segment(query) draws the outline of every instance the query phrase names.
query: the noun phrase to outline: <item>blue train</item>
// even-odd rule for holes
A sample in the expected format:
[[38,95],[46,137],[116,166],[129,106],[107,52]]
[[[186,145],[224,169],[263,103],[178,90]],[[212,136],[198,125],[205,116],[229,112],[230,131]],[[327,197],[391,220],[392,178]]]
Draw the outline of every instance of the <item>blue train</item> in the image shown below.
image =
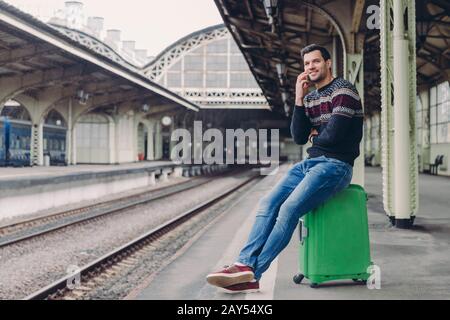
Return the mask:
[[[31,165],[30,153],[31,147],[31,122],[14,120],[3,117],[0,120],[0,166],[7,166],[22,167]],[[50,165],[66,165],[66,129],[54,126],[44,125],[44,139],[43,143],[44,151],[44,155],[50,155]]]

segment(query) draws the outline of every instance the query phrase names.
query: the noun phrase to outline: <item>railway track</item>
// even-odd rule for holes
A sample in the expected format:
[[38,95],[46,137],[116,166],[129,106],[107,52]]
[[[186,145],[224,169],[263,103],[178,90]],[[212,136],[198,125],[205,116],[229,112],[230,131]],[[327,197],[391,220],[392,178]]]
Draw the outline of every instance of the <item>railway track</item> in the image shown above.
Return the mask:
[[79,224],[91,222],[97,219],[128,209],[141,205],[143,205],[155,200],[165,198],[180,192],[195,188],[208,183],[215,176],[211,176],[206,178],[196,178],[192,180],[175,185],[165,187],[149,192],[148,191],[84,207],[66,211],[43,217],[28,220],[13,224],[0,228],[0,248],[12,245],[27,240],[33,239],[58,230]]
[[259,177],[259,175],[255,174],[247,178],[236,186],[231,187],[215,197],[187,211],[142,235],[136,238],[128,243],[101,257],[87,265],[79,269],[73,274],[68,275],[62,278],[34,293],[26,297],[25,300],[45,300],[64,299],[64,297],[72,292],[71,287],[75,278],[80,280],[75,289],[79,288],[83,291],[88,291],[94,289],[83,285],[88,282],[95,283],[95,279],[107,276],[113,270],[119,268],[124,264],[128,266],[128,259],[137,260],[132,257],[139,252],[144,251],[160,238],[191,219],[200,213],[203,212],[218,202],[224,199]]

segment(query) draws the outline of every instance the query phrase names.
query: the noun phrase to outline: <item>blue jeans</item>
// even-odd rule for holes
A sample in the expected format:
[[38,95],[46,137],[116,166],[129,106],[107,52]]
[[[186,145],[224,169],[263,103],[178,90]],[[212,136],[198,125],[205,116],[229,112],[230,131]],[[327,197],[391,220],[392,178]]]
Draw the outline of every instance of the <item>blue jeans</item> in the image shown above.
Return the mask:
[[261,276],[269,267],[271,263],[288,244],[300,218],[331,198],[337,193],[347,188],[352,179],[353,169],[350,165],[341,161],[323,156],[305,160],[295,165],[279,183],[275,186],[271,192],[260,201],[255,223],[249,236],[248,242],[242,250],[237,261],[238,262],[253,268],[256,280],[260,280]]

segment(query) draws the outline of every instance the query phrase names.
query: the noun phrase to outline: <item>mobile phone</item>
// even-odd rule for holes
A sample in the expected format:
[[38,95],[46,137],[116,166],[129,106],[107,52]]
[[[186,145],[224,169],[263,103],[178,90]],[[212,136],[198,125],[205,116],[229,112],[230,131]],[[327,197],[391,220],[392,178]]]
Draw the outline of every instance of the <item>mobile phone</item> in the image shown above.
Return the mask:
[[312,82],[311,77],[310,79],[310,75],[307,75],[307,78],[308,82]]

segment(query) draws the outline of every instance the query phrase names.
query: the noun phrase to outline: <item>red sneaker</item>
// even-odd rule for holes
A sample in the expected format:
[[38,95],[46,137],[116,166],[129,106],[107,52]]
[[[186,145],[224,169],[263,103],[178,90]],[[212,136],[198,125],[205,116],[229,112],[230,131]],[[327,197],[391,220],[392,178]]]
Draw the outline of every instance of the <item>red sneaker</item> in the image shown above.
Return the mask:
[[229,294],[248,293],[252,293],[259,292],[259,281],[254,281],[256,282],[249,282],[237,284],[223,288],[219,290]]
[[231,266],[226,266],[224,270],[207,275],[206,279],[209,284],[220,287],[228,287],[236,284],[249,282],[253,280],[254,276],[253,269],[247,266],[241,266],[233,265]]

